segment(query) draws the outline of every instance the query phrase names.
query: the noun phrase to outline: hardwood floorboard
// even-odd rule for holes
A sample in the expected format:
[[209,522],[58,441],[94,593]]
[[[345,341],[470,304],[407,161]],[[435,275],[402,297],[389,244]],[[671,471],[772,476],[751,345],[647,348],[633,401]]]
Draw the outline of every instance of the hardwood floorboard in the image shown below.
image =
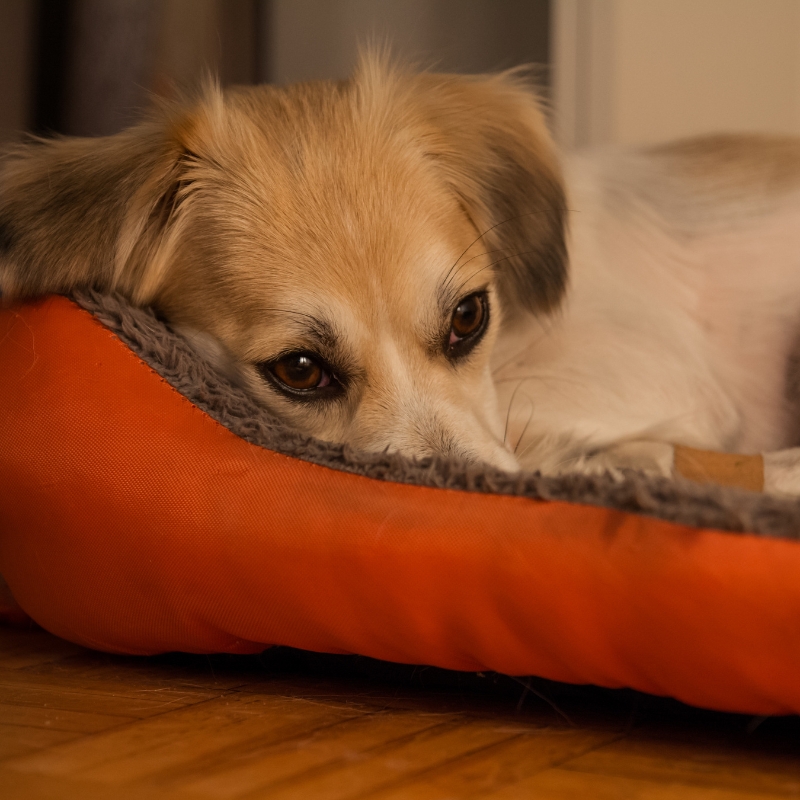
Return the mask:
[[[404,778],[423,771],[431,766],[479,752],[492,745],[510,738],[516,734],[503,726],[482,720],[448,721],[371,750],[349,763],[339,763],[295,777],[291,780],[269,786],[268,796],[277,800],[299,797],[308,797],[317,800],[340,800],[357,796],[383,788]],[[260,791],[243,797],[249,798],[263,796]]]
[[0,764],[4,760],[45,749],[54,745],[78,738],[81,735],[75,732],[42,729],[41,727],[15,724],[5,724],[4,717],[0,719],[0,742]]
[[361,715],[309,733],[267,746],[256,747],[230,758],[217,759],[215,763],[204,765],[202,771],[188,774],[166,776],[163,785],[174,785],[179,782],[187,788],[220,798],[233,798],[264,791],[278,784],[286,784],[298,779],[304,779],[316,772],[334,769],[343,764],[359,764],[373,750],[442,724],[445,718],[410,712],[390,712],[380,711]]
[[91,733],[103,730],[132,721],[134,717],[118,715],[100,714],[85,711],[65,710],[48,707],[0,703],[0,719],[4,724],[17,725],[23,725],[57,731],[62,731],[82,733]]
[[597,800],[744,800],[800,798],[800,718],[759,719],[692,709],[677,702],[629,692],[402,666],[351,657],[318,655],[276,648],[257,657],[172,654],[149,658],[108,656],[68,644],[38,629],[22,630],[0,627],[0,796],[5,800],[119,799],[252,800],[259,798],[313,798],[317,800],[443,800],[455,798],[529,798]]
[[117,694],[110,690],[95,691],[87,685],[82,688],[66,680],[63,688],[57,684],[41,685],[33,675],[29,682],[27,674],[19,674],[12,677],[0,673],[0,703],[37,708],[51,708],[66,711],[84,711],[89,709],[93,712],[113,716],[140,718],[157,715],[214,697],[211,693],[205,694],[168,691],[127,694],[122,686]]
[[661,783],[678,782],[687,785],[724,788],[740,791],[765,792],[787,797],[800,797],[800,741],[793,749],[794,753],[776,754],[754,753],[737,743],[718,741],[699,741],[694,737],[682,740],[672,740],[640,733],[638,738],[628,737],[596,749],[570,761],[566,768],[585,773],[633,777]]
[[369,795],[371,800],[401,800],[412,797],[416,800],[444,800],[450,798],[486,797],[506,786],[514,784],[536,775],[551,766],[581,755],[616,737],[607,732],[565,729],[554,729],[532,732],[526,732],[466,758],[455,759],[444,764],[438,764],[411,779]]
[[113,783],[138,780],[173,770],[201,769],[207,759],[217,759],[227,754],[235,756],[242,750],[257,744],[270,743],[313,731],[354,714],[349,710],[317,705],[293,698],[263,698],[236,693],[224,696],[133,723],[40,753],[10,763],[11,768],[51,775],[75,775],[98,781]]
[[770,793],[752,793],[748,791],[709,786],[703,787],[685,784],[678,781],[654,781],[616,775],[579,773],[561,768],[546,769],[530,779],[503,788],[489,795],[493,800],[527,800],[545,798],[549,800],[775,800],[780,796]]
[[2,797],[11,800],[209,800],[209,796],[194,794],[182,789],[163,791],[155,787],[136,784],[126,785],[120,784],[115,786],[110,790],[108,785],[72,779],[55,778],[27,773],[21,773],[0,768],[0,786],[2,790]]

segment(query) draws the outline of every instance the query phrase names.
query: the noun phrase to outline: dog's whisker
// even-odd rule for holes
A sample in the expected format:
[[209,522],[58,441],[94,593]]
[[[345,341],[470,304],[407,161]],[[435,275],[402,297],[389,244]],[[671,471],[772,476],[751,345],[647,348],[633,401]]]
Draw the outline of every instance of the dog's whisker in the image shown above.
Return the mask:
[[513,258],[533,253],[537,251],[532,250],[530,251],[523,251],[506,256],[491,263],[475,271],[461,283],[455,293],[459,294],[465,285],[477,275],[486,270],[492,268],[498,264]]
[[526,454],[530,452],[535,443],[535,440],[527,444],[521,451],[513,453],[518,460],[521,460]]
[[[539,209],[510,217],[493,225],[482,233],[475,239],[470,244],[462,253],[456,261],[456,265],[470,249],[472,246],[487,234],[504,224],[529,216],[546,213],[550,213],[553,209]],[[559,209],[566,212],[569,209]]]
[[503,440],[502,440],[504,445],[506,444],[510,420],[510,416],[514,401],[515,397],[517,393],[521,387],[523,382],[521,381],[512,393],[507,410]]
[[534,410],[534,405],[532,400],[526,396],[529,401],[530,405],[530,412],[528,418],[524,427],[518,439],[513,451],[515,456],[521,443],[527,431],[533,416]]
[[[493,225],[482,233],[471,242],[465,250],[461,253],[452,266],[445,277],[445,281],[458,265],[461,260],[478,241],[491,232],[502,225],[521,219],[525,217],[540,214],[552,213],[555,209],[539,209],[510,217]],[[569,211],[569,209],[563,208],[557,209],[563,213]]]
[[483,252],[475,255],[462,264],[459,264],[464,255],[463,253],[451,266],[442,281],[442,287],[443,291],[447,289],[450,283],[460,269],[474,259],[494,252],[502,252],[502,249],[497,249]]
[[483,256],[489,255],[491,253],[497,253],[506,251],[502,248],[499,248],[483,252],[475,255],[470,258],[462,264],[458,266],[458,268],[454,273],[455,265],[449,270],[442,283],[442,291],[446,291],[448,289],[451,282],[456,276],[460,270],[472,261]]
[[534,251],[524,251],[517,253],[513,253],[500,259],[495,260],[489,264],[485,265],[472,273],[460,284],[455,293],[458,294],[462,291],[463,287],[477,275],[484,271],[493,267],[502,262]]

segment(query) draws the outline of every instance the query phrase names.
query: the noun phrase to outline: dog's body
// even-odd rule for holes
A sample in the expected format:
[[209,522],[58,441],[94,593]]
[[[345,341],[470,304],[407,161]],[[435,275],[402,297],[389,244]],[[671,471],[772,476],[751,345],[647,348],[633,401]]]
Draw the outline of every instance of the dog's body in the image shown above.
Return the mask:
[[549,471],[638,465],[669,474],[673,452],[664,443],[721,451],[750,453],[780,450],[797,443],[797,410],[792,403],[791,369],[800,329],[800,140],[759,137],[712,137],[649,150],[597,153],[568,160],[566,171],[570,212],[570,289],[560,312],[539,325],[530,325],[499,349],[509,357],[495,368],[502,408],[511,408],[508,436],[525,466]]
[[[368,57],[349,83],[239,90],[225,97],[212,87],[197,101],[105,140],[66,140],[29,146],[6,158],[0,174],[0,289],[6,299],[88,285],[123,292],[134,302],[155,305],[286,421],[312,434],[369,449],[397,449],[414,456],[435,453],[550,471],[630,466],[671,473],[673,444],[732,451],[781,451],[797,441],[787,381],[800,313],[800,142],[752,138],[707,140],[646,152],[575,158],[567,163],[565,182],[536,100],[514,75],[475,78],[404,73]],[[782,455],[776,488],[793,489],[794,455]]]

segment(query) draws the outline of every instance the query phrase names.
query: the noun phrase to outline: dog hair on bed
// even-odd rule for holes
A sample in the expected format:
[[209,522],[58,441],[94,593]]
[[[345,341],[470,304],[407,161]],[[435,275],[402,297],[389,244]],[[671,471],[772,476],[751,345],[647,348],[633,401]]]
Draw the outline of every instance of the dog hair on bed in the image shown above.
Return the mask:
[[797,443],[786,379],[800,316],[800,145],[792,139],[718,137],[654,149],[560,158],[550,138],[539,101],[518,70],[485,77],[414,73],[371,53],[347,81],[239,88],[223,92],[212,82],[193,100],[160,107],[136,127],[106,138],[38,140],[11,150],[0,163],[0,290],[6,300],[85,287],[120,292],[137,305],[153,305],[288,423],[314,436],[372,451],[397,450],[415,456],[438,453],[514,469],[517,465],[554,472],[635,466],[670,475],[673,443],[716,450],[777,450]]

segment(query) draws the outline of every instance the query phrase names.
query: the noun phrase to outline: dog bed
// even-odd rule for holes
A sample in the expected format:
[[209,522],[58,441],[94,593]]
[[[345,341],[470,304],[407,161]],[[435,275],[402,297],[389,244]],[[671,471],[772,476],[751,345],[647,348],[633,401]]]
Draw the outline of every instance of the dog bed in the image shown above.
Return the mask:
[[462,670],[488,670],[611,687],[628,687],[714,709],[763,714],[800,713],[800,505],[744,491],[643,477],[511,475],[434,459],[416,462],[389,455],[365,455],[288,430],[205,362],[150,312],[129,307],[119,298],[86,294],[72,298],[52,297],[0,311],[0,571],[22,609],[46,629],[74,642],[114,653],[148,654],[169,651],[252,653],[274,644]]

